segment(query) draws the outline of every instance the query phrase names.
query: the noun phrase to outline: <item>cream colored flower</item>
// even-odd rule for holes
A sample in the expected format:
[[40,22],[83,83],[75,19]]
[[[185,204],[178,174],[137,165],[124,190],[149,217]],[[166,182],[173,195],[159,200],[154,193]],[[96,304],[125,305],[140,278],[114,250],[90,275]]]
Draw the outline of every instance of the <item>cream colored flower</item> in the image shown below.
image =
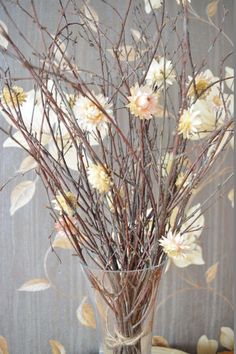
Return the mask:
[[183,113],[180,118],[178,128],[179,134],[182,134],[184,138],[189,139],[193,138],[194,136],[198,136],[198,133],[201,125],[200,112],[193,109],[193,105],[189,110],[184,110]]
[[200,236],[202,232],[204,224],[204,218],[201,214],[200,205],[198,204],[188,210],[186,217],[186,221],[182,224],[178,233],[174,232],[174,234],[171,229],[167,232],[167,236],[162,237],[160,243],[163,248],[164,252],[168,255],[171,260],[176,266],[181,268],[186,267],[192,264],[199,265],[204,264],[204,261],[202,257],[202,251],[201,247],[197,244],[197,240]]
[[132,114],[141,119],[150,119],[154,116],[158,114],[159,110],[159,103],[158,96],[157,94],[153,92],[151,88],[147,86],[143,86],[139,87],[138,83],[135,86],[131,88],[131,96],[129,97],[128,98],[130,102],[127,106],[128,106]]
[[231,203],[232,208],[234,208],[234,188],[230,190],[228,194],[228,198]]
[[100,193],[107,193],[111,187],[112,185],[111,177],[109,175],[102,165],[92,164],[91,164],[88,169],[88,178],[89,182],[93,188],[98,189],[96,190]]
[[77,197],[71,192],[66,192],[64,197],[60,192],[56,195],[56,199],[52,200],[52,204],[54,204],[54,209],[58,211],[61,214],[65,213],[66,214],[70,217],[72,217],[74,215],[77,204],[78,206]]
[[218,342],[216,340],[210,339],[205,335],[204,335],[199,338],[197,346],[197,354],[216,354],[218,346]]
[[[73,108],[76,118],[82,130],[89,133],[89,140],[92,145],[96,145],[99,144],[99,139],[98,130],[102,139],[107,135],[108,131],[108,125],[109,121],[106,115],[96,104],[92,102],[94,98],[83,97],[85,96],[80,96],[76,101],[75,105]],[[113,117],[112,104],[108,103],[108,99],[101,94],[97,95],[93,94],[100,107],[106,112],[108,116]]]
[[146,83],[151,87],[160,87],[160,85],[163,89],[165,88],[164,84],[164,80],[166,85],[171,85],[174,83],[176,76],[175,72],[173,69],[172,63],[170,60],[166,60],[163,56],[158,61],[154,58],[153,60],[147,74],[146,79]]
[[2,103],[7,106],[12,107],[16,107],[21,106],[26,102],[27,96],[27,95],[22,87],[17,86],[13,86],[12,88],[5,86],[3,89],[1,97]]
[[221,327],[220,332],[220,342],[223,347],[231,351],[235,350],[234,349],[234,332],[231,328],[227,327]]
[[209,69],[205,71],[200,73],[195,76],[195,86],[194,88],[193,78],[189,76],[189,85],[188,96],[192,98],[195,98],[195,93],[199,98],[203,99],[207,97],[207,96],[211,91],[213,86],[210,86],[215,82],[219,80],[219,78],[218,77],[214,77],[213,73]]
[[169,257],[174,259],[182,257],[184,258],[188,254],[190,250],[190,246],[185,237],[179,233],[177,234],[172,232],[171,228],[167,233],[167,235],[160,240],[160,243],[163,248],[164,251]]
[[[145,6],[145,10],[147,14],[151,13],[152,9],[154,10],[155,9],[159,9],[162,5],[162,0],[144,0]],[[151,7],[150,5],[151,3]]]

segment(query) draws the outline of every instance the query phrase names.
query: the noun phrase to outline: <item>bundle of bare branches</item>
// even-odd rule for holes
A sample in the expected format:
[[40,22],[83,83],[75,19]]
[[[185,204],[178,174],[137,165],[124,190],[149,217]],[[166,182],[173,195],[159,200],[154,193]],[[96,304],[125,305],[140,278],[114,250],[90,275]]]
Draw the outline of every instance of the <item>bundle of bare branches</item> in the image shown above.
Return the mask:
[[[37,164],[35,170],[43,182],[48,195],[56,230],[62,232],[68,237],[81,261],[86,264],[93,262],[101,269],[114,270],[142,269],[160,264],[167,253],[180,267],[190,263],[201,264],[202,256],[197,240],[203,228],[203,212],[209,205],[209,197],[200,204],[190,208],[191,197],[207,177],[209,172],[227,149],[232,138],[233,122],[232,94],[229,88],[232,83],[232,76],[224,76],[225,62],[231,53],[221,59],[221,68],[216,76],[208,69],[208,56],[220,36],[226,36],[222,29],[226,11],[222,23],[222,28],[215,29],[216,33],[214,41],[200,64],[196,64],[192,52],[192,40],[189,30],[189,17],[197,16],[188,0],[176,4],[176,8],[168,9],[168,1],[125,1],[122,14],[112,2],[102,1],[104,7],[109,7],[111,16],[102,22],[93,7],[86,0],[81,4],[75,0],[58,1],[60,15],[56,32],[52,34],[40,20],[34,0],[27,9],[17,1],[15,5],[1,0],[1,8],[23,43],[19,44],[2,23],[0,29],[1,37],[5,44],[1,49],[4,56],[22,67],[25,73],[23,78],[14,74],[14,68],[5,64],[1,67],[2,75],[1,113],[10,125],[10,130],[2,124],[1,130],[26,151]],[[40,46],[35,48],[18,26],[11,14],[9,6],[14,6],[31,21],[39,38]],[[91,52],[92,66],[87,63],[82,68],[81,51]],[[31,90],[26,92],[21,86],[30,79]],[[228,175],[222,185],[232,177]]]

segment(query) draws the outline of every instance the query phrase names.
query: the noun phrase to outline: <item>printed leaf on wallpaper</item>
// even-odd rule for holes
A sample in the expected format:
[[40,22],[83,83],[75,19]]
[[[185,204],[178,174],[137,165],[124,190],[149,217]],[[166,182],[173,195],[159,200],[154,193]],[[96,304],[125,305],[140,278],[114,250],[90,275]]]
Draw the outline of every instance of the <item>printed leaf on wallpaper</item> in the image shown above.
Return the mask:
[[8,349],[8,344],[6,338],[2,336],[0,336],[0,354],[9,354]]
[[35,279],[30,280],[24,283],[18,290],[20,291],[33,292],[42,291],[47,289],[51,286],[48,280],[46,279],[40,279],[35,278]]
[[206,271],[205,276],[207,284],[209,284],[216,278],[218,270],[218,262],[214,264]]
[[78,319],[81,324],[87,327],[95,329],[96,328],[96,324],[94,312],[92,307],[87,301],[87,297],[84,297],[76,312],[77,316]]
[[28,203],[33,197],[35,193],[36,181],[32,181],[28,180],[29,181],[24,181],[15,186],[11,193],[11,200],[10,215],[14,215],[16,211]]
[[64,346],[59,342],[55,340],[51,340],[53,339],[49,340],[49,343],[51,347],[51,354],[66,354],[66,352]]

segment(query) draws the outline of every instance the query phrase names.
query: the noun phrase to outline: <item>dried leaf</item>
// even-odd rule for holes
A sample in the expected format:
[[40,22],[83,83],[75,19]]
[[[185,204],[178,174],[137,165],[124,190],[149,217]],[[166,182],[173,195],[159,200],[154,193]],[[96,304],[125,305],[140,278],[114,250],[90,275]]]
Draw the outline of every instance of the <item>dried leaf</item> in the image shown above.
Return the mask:
[[1,336],[0,337],[0,354],[9,354],[8,349],[8,345],[6,340],[5,337]]
[[17,172],[23,174],[31,170],[36,168],[37,167],[37,163],[33,157],[31,156],[27,156],[21,163],[19,168]]
[[84,7],[84,14],[86,17],[88,21],[87,22],[88,26],[90,27],[92,31],[97,32],[97,27],[99,20],[98,14],[96,12],[92,7],[87,4]]
[[6,49],[7,49],[8,45],[8,41],[7,40],[3,35],[4,31],[7,33],[8,33],[8,29],[5,23],[0,20],[0,46]]
[[210,18],[211,17],[215,16],[218,10],[218,0],[213,0],[212,2],[208,4],[207,9],[207,14]]
[[53,242],[52,246],[56,248],[67,249],[73,249],[73,247],[67,236],[62,232],[58,232]]
[[55,340],[49,340],[49,343],[51,347],[51,353],[54,354],[66,354],[66,352],[64,346],[62,344]]
[[210,284],[216,277],[218,269],[218,262],[214,264],[206,271],[205,276],[207,284]]
[[159,347],[157,346],[162,347],[169,347],[169,343],[168,342],[164,337],[160,336],[154,336],[152,339],[152,346]]
[[93,309],[91,305],[87,302],[87,298],[85,296],[78,308],[76,313],[77,315],[77,317],[81,324],[87,327],[95,329],[96,327],[96,323]]
[[46,279],[35,278],[35,279],[30,280],[24,283],[18,290],[20,291],[35,292],[45,290],[49,288],[50,288],[50,284],[48,280]]
[[33,197],[35,193],[35,186],[36,182],[34,181],[24,181],[15,186],[11,194],[11,201],[10,214],[12,215],[19,209],[25,205],[30,202],[30,201]]

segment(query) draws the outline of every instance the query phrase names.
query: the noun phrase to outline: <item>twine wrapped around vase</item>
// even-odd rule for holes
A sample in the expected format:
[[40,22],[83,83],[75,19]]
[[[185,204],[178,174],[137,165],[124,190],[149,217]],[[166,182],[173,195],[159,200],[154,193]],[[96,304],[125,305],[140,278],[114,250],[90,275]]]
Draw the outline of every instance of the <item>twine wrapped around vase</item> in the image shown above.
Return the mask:
[[113,349],[118,348],[124,346],[132,346],[136,344],[141,338],[145,336],[146,332],[147,331],[143,331],[137,335],[132,337],[126,337],[121,334],[116,330],[115,331],[116,337],[111,335],[110,333],[106,336],[105,341],[105,342],[108,347],[109,348]]

